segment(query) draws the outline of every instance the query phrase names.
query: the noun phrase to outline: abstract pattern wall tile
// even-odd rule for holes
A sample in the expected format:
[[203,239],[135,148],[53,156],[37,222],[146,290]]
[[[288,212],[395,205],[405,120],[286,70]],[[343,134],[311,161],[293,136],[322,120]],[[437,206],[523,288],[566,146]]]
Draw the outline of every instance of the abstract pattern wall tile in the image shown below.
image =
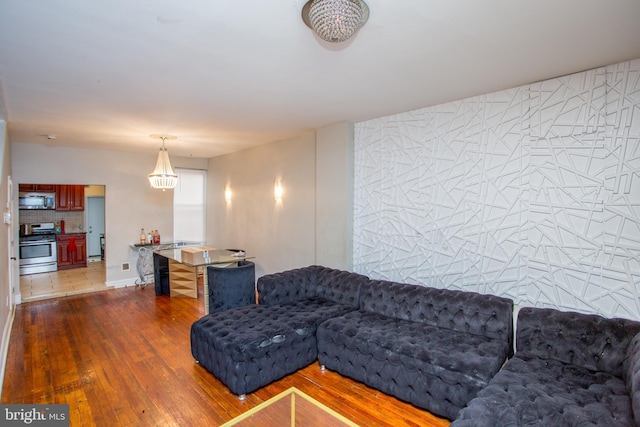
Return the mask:
[[465,139],[468,143],[465,161],[465,224],[464,228],[466,271],[463,277],[463,288],[475,290],[479,292],[515,296],[522,280],[523,248],[526,242],[523,238],[523,224],[522,179],[523,175],[522,118],[523,92],[520,88],[472,98],[466,101],[466,121]]
[[356,124],[355,140],[354,267],[357,271],[378,278],[508,296],[521,305],[544,306],[640,319],[640,60],[563,77],[527,86]]
[[[636,313],[640,312],[640,60],[635,60],[606,68],[607,87],[606,106],[606,146],[607,154],[604,169],[604,186],[603,190],[604,206],[603,247],[603,280],[607,281],[607,291],[613,289],[613,299],[609,295],[606,300],[612,300],[610,305],[620,311],[627,310]],[[623,289],[628,294],[623,298]]]
[[545,145],[553,145],[561,147],[582,146],[589,143],[594,144],[603,143],[602,127],[604,127],[604,111],[606,91],[605,69],[597,69],[545,81],[532,85],[529,89],[531,96],[531,110],[529,114],[532,146]]
[[536,286],[541,280],[552,284],[555,289],[557,307],[572,307],[578,310],[599,312],[599,308],[588,303],[587,290],[595,279],[601,275],[602,240],[604,221],[603,190],[604,182],[603,173],[606,156],[605,143],[605,70],[599,69],[534,84],[529,87],[530,123],[530,167],[529,266],[536,279],[528,286]]

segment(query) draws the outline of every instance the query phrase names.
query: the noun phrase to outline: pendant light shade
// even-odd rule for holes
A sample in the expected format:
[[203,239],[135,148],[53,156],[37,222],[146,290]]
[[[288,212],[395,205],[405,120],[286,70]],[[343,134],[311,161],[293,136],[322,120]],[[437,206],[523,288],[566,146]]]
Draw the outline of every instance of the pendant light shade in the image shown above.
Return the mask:
[[362,0],[310,0],[303,6],[302,13],[302,18],[305,24],[312,29],[319,37],[328,42],[335,43],[343,42],[351,38],[368,19],[369,15],[369,9],[366,3]]
[[162,140],[162,146],[159,152],[157,162],[154,171],[148,175],[149,182],[153,188],[162,189],[163,191],[167,189],[172,189],[177,185],[178,176],[173,171],[170,162],[168,152],[165,146],[165,140],[174,140],[178,137],[163,135],[151,135],[152,138]]

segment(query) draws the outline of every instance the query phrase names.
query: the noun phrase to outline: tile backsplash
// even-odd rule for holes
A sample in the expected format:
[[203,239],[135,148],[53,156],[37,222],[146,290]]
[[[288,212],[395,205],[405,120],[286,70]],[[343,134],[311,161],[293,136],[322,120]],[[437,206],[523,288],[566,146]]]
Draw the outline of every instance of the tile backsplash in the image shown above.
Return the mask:
[[85,224],[85,211],[67,211],[45,210],[19,210],[19,223],[22,224],[49,222],[55,223],[62,220],[65,220],[65,230],[67,233],[72,232],[82,232],[86,231]]

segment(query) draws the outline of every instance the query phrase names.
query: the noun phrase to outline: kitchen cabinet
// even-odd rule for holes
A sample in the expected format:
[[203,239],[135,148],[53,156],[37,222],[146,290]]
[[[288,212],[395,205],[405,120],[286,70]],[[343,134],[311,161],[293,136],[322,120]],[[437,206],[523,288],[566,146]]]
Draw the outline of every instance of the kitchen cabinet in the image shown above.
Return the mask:
[[19,192],[55,192],[57,186],[54,184],[19,184]]
[[57,248],[57,256],[58,270],[86,267],[87,265],[86,252],[86,233],[71,233],[69,234],[60,234],[56,236]]
[[84,211],[84,185],[58,185],[56,189],[56,210],[61,211]]

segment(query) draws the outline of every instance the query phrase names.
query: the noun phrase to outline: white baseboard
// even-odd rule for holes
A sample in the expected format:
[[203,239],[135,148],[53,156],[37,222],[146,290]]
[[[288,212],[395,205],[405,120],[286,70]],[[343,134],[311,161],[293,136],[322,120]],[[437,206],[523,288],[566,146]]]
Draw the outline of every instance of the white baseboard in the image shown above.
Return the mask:
[[15,315],[15,307],[9,311],[8,316],[2,336],[2,340],[0,344],[0,397],[1,397],[3,382],[4,384],[4,377],[8,355],[9,346],[12,327]]
[[109,281],[104,284],[108,287],[118,288],[122,288],[131,286],[135,286],[135,278],[131,278],[129,279],[125,279],[114,281]]

